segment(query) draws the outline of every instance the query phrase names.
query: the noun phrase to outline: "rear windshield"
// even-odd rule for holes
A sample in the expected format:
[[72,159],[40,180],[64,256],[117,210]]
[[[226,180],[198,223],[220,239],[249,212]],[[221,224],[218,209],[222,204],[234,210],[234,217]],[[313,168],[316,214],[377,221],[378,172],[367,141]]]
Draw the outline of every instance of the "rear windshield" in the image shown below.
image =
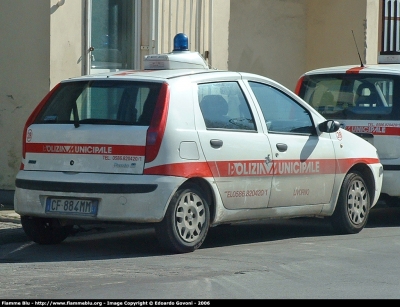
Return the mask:
[[400,92],[400,80],[398,76],[371,74],[328,74],[322,75],[305,76],[303,82],[299,95],[301,97],[325,117],[329,119],[400,119]]
[[97,124],[141,125],[146,126],[150,125],[151,120],[156,102],[161,88],[161,83],[138,82],[126,81],[110,81],[83,81],[62,83],[55,93],[52,95],[36,119],[34,123],[71,123],[78,124],[82,123]]

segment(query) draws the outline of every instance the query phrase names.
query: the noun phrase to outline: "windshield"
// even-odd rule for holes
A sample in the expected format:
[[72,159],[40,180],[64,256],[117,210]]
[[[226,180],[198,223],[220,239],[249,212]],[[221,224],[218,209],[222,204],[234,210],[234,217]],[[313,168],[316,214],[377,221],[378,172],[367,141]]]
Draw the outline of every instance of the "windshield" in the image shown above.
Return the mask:
[[62,83],[55,93],[51,97],[35,121],[35,123],[70,123],[76,126],[83,123],[90,124],[107,124],[138,125],[149,126],[162,83],[137,82],[129,81],[83,81]]
[[305,76],[299,95],[322,115],[329,119],[400,119],[400,105],[398,101],[400,85],[400,81],[398,76],[371,74],[327,74],[319,75]]

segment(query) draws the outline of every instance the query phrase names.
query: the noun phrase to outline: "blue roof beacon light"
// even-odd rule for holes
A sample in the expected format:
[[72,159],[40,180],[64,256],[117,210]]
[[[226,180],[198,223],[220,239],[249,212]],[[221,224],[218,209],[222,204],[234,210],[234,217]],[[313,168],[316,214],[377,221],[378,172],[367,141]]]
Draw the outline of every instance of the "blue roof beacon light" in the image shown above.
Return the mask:
[[179,33],[175,35],[174,40],[174,47],[173,51],[189,51],[188,46],[188,36],[183,33]]
[[144,58],[144,70],[161,70],[184,69],[209,69],[208,65],[204,58],[197,52],[193,52],[189,51],[188,44],[188,37],[183,33],[177,33],[174,38],[174,48],[172,52],[168,53],[160,54],[156,54],[146,55]]

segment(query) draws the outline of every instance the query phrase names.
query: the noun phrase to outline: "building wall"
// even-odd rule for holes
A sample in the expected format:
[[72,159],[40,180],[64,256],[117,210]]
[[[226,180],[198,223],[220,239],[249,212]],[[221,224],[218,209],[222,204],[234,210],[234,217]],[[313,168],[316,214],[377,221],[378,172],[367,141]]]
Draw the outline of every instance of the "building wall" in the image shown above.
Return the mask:
[[229,35],[230,31],[229,27],[231,15],[231,9],[230,0],[219,0],[217,1],[213,0],[212,21],[211,20],[212,27],[212,39],[210,49],[211,47],[212,52],[210,55],[211,59],[210,60],[212,67],[216,67],[220,69],[227,70],[228,68],[229,46]]
[[50,36],[46,39],[50,39],[50,57],[46,59],[50,62],[50,88],[53,88],[61,80],[82,75],[82,50],[84,27],[84,1],[71,1],[65,0],[61,6],[57,6],[58,0],[51,0],[50,13]]
[[366,58],[366,51],[365,47],[366,37],[366,0],[307,0],[307,20],[306,51],[305,58],[306,62],[305,69],[308,70],[321,67],[352,64],[358,64],[360,63],[352,32],[352,30],[362,59],[365,64]]
[[286,0],[276,1],[254,0],[249,1],[237,0],[231,0],[231,16],[229,26],[229,59],[228,66],[230,70],[241,70],[261,74],[273,79],[293,90],[299,76],[307,70],[322,67],[360,63],[354,37],[363,62],[369,64],[376,63],[379,32],[379,0]]
[[229,70],[236,70],[256,73],[273,79],[293,90],[298,77],[306,69],[306,51],[307,11],[306,0],[275,1],[255,0],[248,1],[238,0],[231,0],[231,13],[229,25],[229,57],[228,64]]
[[366,25],[366,49],[367,47],[366,54],[366,64],[376,64],[378,59],[379,51],[380,51],[379,38],[381,31],[381,27],[379,18],[381,13],[380,8],[380,0],[367,0],[366,19],[367,20]]
[[53,86],[65,78],[81,75],[81,66],[80,59],[82,47],[82,6],[80,2],[65,1],[62,6],[57,6],[58,0],[32,2],[24,0],[1,0],[0,7],[0,35],[2,43],[0,47],[0,66],[3,70],[0,74],[0,143],[2,147],[0,154],[0,189],[7,190],[14,190],[15,177],[21,163],[22,137],[22,132],[26,120],[35,107]]
[[36,105],[49,90],[50,54],[50,24],[49,1],[37,1],[33,2],[24,0],[0,0],[0,36],[1,40],[0,49],[0,142],[1,146],[0,155],[0,189],[9,190],[14,190],[15,175],[21,163],[22,131],[26,120]]

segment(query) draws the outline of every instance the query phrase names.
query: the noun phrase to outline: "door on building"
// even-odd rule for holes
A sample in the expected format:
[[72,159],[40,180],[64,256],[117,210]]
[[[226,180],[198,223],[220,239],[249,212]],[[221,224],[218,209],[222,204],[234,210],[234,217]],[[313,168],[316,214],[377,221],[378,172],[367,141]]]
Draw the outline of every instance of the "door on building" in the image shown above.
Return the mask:
[[86,57],[85,74],[113,71],[121,69],[135,69],[136,50],[137,26],[135,21],[140,19],[137,18],[136,0],[88,0],[87,11],[87,26]]

